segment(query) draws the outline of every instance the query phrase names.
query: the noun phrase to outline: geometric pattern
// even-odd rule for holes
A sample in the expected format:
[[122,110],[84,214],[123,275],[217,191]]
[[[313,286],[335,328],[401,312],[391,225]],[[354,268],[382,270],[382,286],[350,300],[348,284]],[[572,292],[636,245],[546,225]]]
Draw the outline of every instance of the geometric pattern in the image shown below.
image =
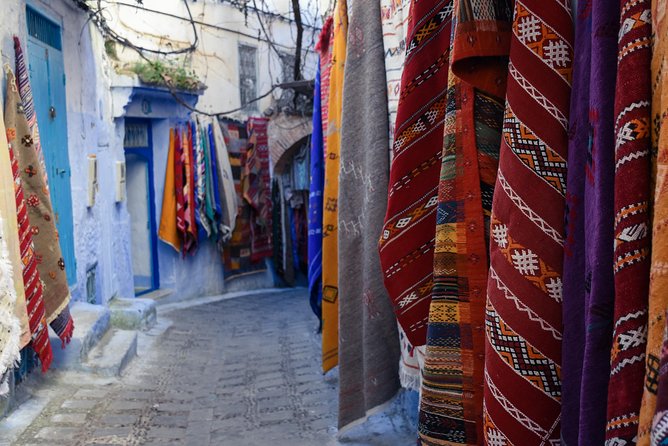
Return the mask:
[[[405,62],[403,67],[394,133],[393,155],[390,168],[389,191],[385,221],[379,243],[379,253],[386,287],[399,323],[411,345],[418,347],[425,344],[433,270],[433,240],[435,234],[440,164],[443,141],[443,125],[446,108],[446,95],[452,14],[454,6],[453,0],[437,0],[422,2],[412,0],[409,11]],[[396,274],[397,268],[401,268],[401,274]]]
[[[507,90],[497,183],[492,206],[489,250],[491,263],[487,289],[484,400],[484,433],[487,444],[504,445],[560,445],[561,430],[562,274],[564,250],[564,219],[567,164],[567,137],[564,122],[568,122],[573,57],[572,42],[573,27],[568,0],[516,0],[510,45],[511,87]],[[550,129],[538,135],[532,129]]]
[[[539,215],[529,207],[525,201],[514,191],[502,173],[498,173],[498,183],[513,203],[523,214],[527,218],[531,221],[543,232],[560,245],[564,245],[563,235],[552,227]],[[498,239],[496,243],[500,243]]]
[[504,136],[506,143],[523,163],[563,196],[565,196],[566,186],[566,178],[567,164],[566,160],[555,151],[549,147],[540,139],[514,115],[510,107],[507,106],[504,125]]
[[513,30],[519,41],[538,56],[543,62],[557,73],[570,84],[572,77],[572,70],[573,50],[571,44],[567,41],[529,9],[526,5],[531,3],[527,1],[524,5],[520,0],[516,0],[515,21],[513,25]]
[[486,326],[488,339],[504,362],[526,379],[533,385],[554,398],[560,398],[561,390],[560,367],[535,348],[529,344],[500,318],[494,308],[488,305],[486,311]]
[[[615,112],[614,240],[614,283],[615,289],[613,343],[607,408],[606,445],[649,444],[649,436],[642,433],[649,431],[653,412],[644,414],[641,408],[649,332],[653,329],[648,327],[648,307],[651,236],[650,204],[651,140],[652,59],[651,40],[650,0],[623,0],[620,5]],[[664,327],[662,322],[656,329],[658,337],[662,336]],[[646,420],[643,429],[639,429],[642,419]]]
[[[24,192],[19,171],[19,166],[12,147],[10,143],[9,148],[9,155],[14,179],[18,222],[18,234],[20,245],[20,251],[22,263],[22,274],[29,320],[29,326],[31,334],[31,346],[37,354],[44,373],[49,368],[53,358],[52,348],[48,333],[43,296],[43,287],[37,266],[37,257],[35,253],[32,232],[24,197]],[[16,129],[8,128],[8,134]],[[8,138],[10,142],[16,138]]]
[[[433,273],[426,352],[422,378],[418,444],[429,446],[447,444],[476,445],[483,443],[484,434],[483,409],[483,382],[485,338],[485,293],[489,265],[487,243],[489,236],[489,216],[496,177],[503,119],[505,85],[486,85],[484,77],[476,74],[477,55],[494,56],[487,65],[501,79],[507,78],[507,47],[512,8],[510,0],[455,0],[457,15],[453,23],[451,51],[451,63],[457,59],[457,65],[450,65],[444,113],[444,132],[440,142],[442,160],[438,188]],[[510,445],[500,432],[489,444]],[[458,48],[466,48],[466,52],[457,58]],[[534,361],[525,355],[517,358],[521,361]]]
[[[508,261],[527,281],[531,283],[557,302],[562,303],[562,289],[561,274],[549,266],[546,262],[541,259],[530,249],[516,242],[507,234],[507,230],[501,230],[504,226],[499,220],[492,216],[492,233],[496,234],[495,241],[499,247],[499,251],[505,256]],[[504,234],[500,238],[498,234]]]
[[324,171],[323,207],[322,274],[323,297],[322,306],[322,364],[323,372],[327,372],[338,364],[338,316],[339,312],[338,295],[338,207],[342,111],[342,96],[347,48],[348,22],[348,8],[346,0],[338,1],[334,13],[334,27],[332,44],[329,95],[327,107],[328,112],[327,149]]

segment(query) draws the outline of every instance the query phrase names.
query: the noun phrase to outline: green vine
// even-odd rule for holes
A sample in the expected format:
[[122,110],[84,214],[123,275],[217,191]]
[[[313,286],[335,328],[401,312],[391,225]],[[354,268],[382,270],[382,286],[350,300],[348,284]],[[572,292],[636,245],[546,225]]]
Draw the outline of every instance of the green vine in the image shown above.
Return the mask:
[[199,79],[193,70],[188,70],[182,67],[164,63],[159,60],[154,62],[137,62],[131,69],[138,77],[141,82],[148,85],[171,87],[181,90],[188,91],[199,91],[207,88]]

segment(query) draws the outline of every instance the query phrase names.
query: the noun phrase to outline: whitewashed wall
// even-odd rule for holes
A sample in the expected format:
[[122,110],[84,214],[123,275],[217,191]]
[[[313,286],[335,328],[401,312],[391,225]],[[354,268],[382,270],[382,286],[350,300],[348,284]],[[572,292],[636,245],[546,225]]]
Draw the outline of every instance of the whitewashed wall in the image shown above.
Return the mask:
[[[296,31],[293,23],[263,15],[266,32],[274,43],[275,50],[271,48],[254,12],[249,11],[247,16],[237,9],[226,3],[210,0],[189,3],[193,17],[196,21],[217,26],[217,28],[196,24],[199,41],[197,51],[190,55],[169,57],[175,63],[193,68],[199,77],[208,86],[197,106],[205,112],[218,112],[230,110],[240,106],[239,86],[239,64],[238,45],[245,44],[257,48],[257,63],[258,73],[257,94],[261,95],[269,90],[273,85],[282,81],[282,66],[276,51],[288,54],[294,54]],[[182,0],[143,0],[144,9],[118,5],[112,2],[107,4],[109,12],[105,15],[110,25],[116,32],[148,48],[164,48],[168,42],[175,48],[187,47],[194,39],[192,28],[187,21],[149,11],[155,10],[181,17],[187,17],[187,10]],[[304,78],[313,79],[317,60],[312,44],[317,38],[318,30],[306,27],[303,40]],[[134,51],[117,47],[120,58],[124,63],[138,59]],[[290,0],[274,0],[276,11],[288,16],[290,9]],[[259,114],[271,105],[271,96],[258,103]],[[239,111],[232,117],[243,118],[248,114]],[[277,90],[272,96],[277,97],[281,94]]]
[[[113,296],[128,297],[134,296],[131,252],[130,219],[125,202],[115,203],[115,162],[123,160],[124,115],[129,101],[129,89],[111,87],[138,85],[136,79],[119,76],[114,72],[113,63],[106,54],[102,37],[83,12],[70,0],[27,0],[29,4],[61,25],[63,34],[63,54],[65,67],[68,123],[68,148],[71,171],[75,255],[77,266],[77,279],[72,288],[73,300],[86,300],[86,270],[96,264],[96,286],[97,302],[105,305]],[[238,68],[238,46],[241,42],[258,48],[258,95],[281,80],[282,69],[278,57],[269,46],[253,13],[246,19],[240,11],[217,0],[189,2],[195,20],[223,27],[226,31],[197,24],[200,41],[196,52],[177,61],[192,67],[207,87],[197,106],[205,111],[216,112],[239,107]],[[173,289],[183,298],[223,292],[225,285],[219,255],[211,244],[206,244],[194,258],[184,260],[161,242],[158,252],[162,288]],[[194,35],[187,22],[134,8],[110,5],[103,1],[108,10],[105,16],[114,30],[145,47],[159,47],[171,42],[175,47],[188,44]],[[169,128],[185,116],[184,112],[157,107],[152,117],[154,146],[156,219],[160,217]],[[13,35],[19,35],[26,51],[25,0],[2,0],[3,19],[0,25],[0,55],[3,62],[14,66]],[[268,32],[281,52],[293,53],[295,32],[289,21],[266,20]],[[85,205],[88,191],[87,157],[91,154],[97,155],[99,189],[95,205],[91,209]],[[144,7],[183,16],[187,16],[182,0],[144,0]],[[316,61],[311,44],[318,32],[307,28],[304,35],[305,78],[313,78]],[[276,12],[289,15],[290,0],[272,0]],[[136,54],[118,47],[120,58],[125,61],[137,60]],[[259,103],[258,109],[260,113],[272,103],[270,96]],[[239,112],[230,117],[244,119],[247,113]],[[4,72],[2,79],[4,93]]]
[[[73,299],[86,300],[86,269],[97,263],[96,294],[100,303],[107,302],[113,295],[132,296],[131,270],[130,254],[124,241],[129,233],[122,229],[127,226],[128,216],[124,204],[118,205],[114,203],[113,189],[114,180],[112,167],[115,160],[123,160],[122,139],[110,118],[109,74],[96,56],[103,48],[90,33],[86,24],[87,16],[67,0],[29,1],[36,9],[61,25],[63,34],[63,52],[66,80],[68,132],[68,145],[73,205],[74,243],[77,271],[77,282],[72,288]],[[13,34],[21,38],[24,51],[27,51],[25,11],[26,0],[2,0],[3,19],[0,25],[0,37],[3,62],[14,66]],[[88,188],[87,159],[88,154],[96,154],[100,168],[98,181],[100,190],[96,204],[91,208],[85,207]],[[4,93],[5,76],[3,72],[2,79]]]

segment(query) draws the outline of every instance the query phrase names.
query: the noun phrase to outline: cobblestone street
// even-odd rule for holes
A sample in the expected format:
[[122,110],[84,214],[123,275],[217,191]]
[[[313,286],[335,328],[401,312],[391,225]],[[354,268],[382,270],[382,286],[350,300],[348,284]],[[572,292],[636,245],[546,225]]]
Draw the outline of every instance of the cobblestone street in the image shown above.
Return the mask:
[[[414,443],[414,428],[398,407],[392,407],[349,431],[341,439],[336,436],[337,389],[335,376],[323,376],[320,371],[318,338],[313,334],[316,324],[303,290],[248,296],[164,312],[160,315],[162,328],[141,336],[139,355],[120,378],[97,378],[73,372],[61,372],[32,384],[37,394],[48,400],[39,414],[12,444],[25,446],[40,445],[214,445],[244,446],[258,445],[359,445],[406,446]],[[0,424],[0,444],[4,444]]]

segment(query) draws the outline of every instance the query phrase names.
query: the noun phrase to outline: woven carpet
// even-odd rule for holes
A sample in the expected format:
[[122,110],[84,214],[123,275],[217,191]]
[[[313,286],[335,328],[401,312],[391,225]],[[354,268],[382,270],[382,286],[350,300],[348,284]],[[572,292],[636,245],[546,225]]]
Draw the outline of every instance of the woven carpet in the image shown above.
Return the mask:
[[248,143],[248,138],[245,124],[237,121],[229,120],[221,120],[220,122],[228,152],[233,179],[239,205],[234,229],[231,238],[224,248],[223,252],[226,280],[240,275],[266,269],[264,262],[256,263],[251,262],[251,239],[250,206],[243,198],[242,185],[241,181],[245,156]]
[[411,2],[407,39],[408,43],[398,108],[388,193],[388,208],[379,245],[380,257],[387,289],[393,304],[393,308],[410,344],[420,346],[425,344],[432,282],[433,256],[438,195],[438,181],[443,140],[443,121],[445,116],[451,17],[453,6],[452,0],[442,0],[433,2]]
[[322,310],[322,364],[324,373],[338,364],[338,254],[338,200],[340,159],[339,161],[343,86],[347,33],[348,26],[347,5],[345,0],[341,0],[337,4],[334,14],[334,27],[332,56],[329,93],[327,138],[323,200],[323,236],[322,277],[323,287]]
[[644,368],[649,278],[650,221],[649,217],[650,177],[651,50],[650,46],[651,26],[649,0],[620,0],[618,55],[615,103],[614,109],[616,117],[614,133],[616,141],[614,200],[614,281],[615,291],[614,314],[614,331],[607,405],[606,442],[632,445],[637,434]]
[[558,0],[516,0],[510,49],[510,60],[502,143],[491,218],[490,257],[490,272],[485,324],[486,334],[484,385],[484,432],[486,444],[542,445],[559,443],[561,404],[562,273],[567,153],[567,122],[573,59],[573,25],[569,2]]
[[483,441],[483,394],[485,294],[488,272],[487,242],[489,234],[489,221],[499,156],[512,12],[511,2],[478,1],[476,9],[470,0],[456,0],[450,56],[450,69],[440,182],[434,263],[434,279],[422,383],[419,425],[419,444],[428,445],[451,444],[477,445]]
[[668,349],[668,340],[665,336],[666,324],[666,310],[668,304],[668,128],[665,121],[668,116],[668,74],[665,67],[668,62],[668,19],[665,2],[652,1],[652,22],[653,50],[651,66],[652,92],[652,150],[656,155],[655,164],[656,174],[653,204],[652,241],[649,300],[648,327],[644,389],[641,404],[637,444],[641,446],[664,444],[668,439]]
[[350,7],[349,36],[345,68],[340,160],[338,224],[339,321],[339,428],[366,416],[367,412],[392,398],[399,387],[398,365],[400,356],[396,320],[385,288],[377,250],[377,241],[382,229],[386,206],[386,195],[389,173],[388,146],[389,130],[380,6],[378,2],[365,3],[356,1]]
[[272,255],[271,236],[272,227],[271,210],[272,205],[269,162],[269,154],[267,134],[268,119],[251,117],[248,122],[247,129],[249,136],[249,142],[244,159],[243,171],[241,181],[243,197],[250,206],[251,248],[251,261],[256,263]]
[[[70,293],[52,205],[47,182],[47,175],[40,158],[41,148],[35,144],[39,139],[38,123],[35,116],[29,116],[27,111],[34,108],[27,103],[33,100],[28,76],[21,75],[25,70],[25,63],[18,39],[15,39],[16,63],[19,75],[16,88],[8,88],[5,106],[5,125],[8,131],[8,139],[18,162],[33,239],[38,269],[43,288],[43,296],[46,320],[61,339],[63,346],[70,341],[75,326],[69,312]],[[8,74],[8,80],[14,75]]]

